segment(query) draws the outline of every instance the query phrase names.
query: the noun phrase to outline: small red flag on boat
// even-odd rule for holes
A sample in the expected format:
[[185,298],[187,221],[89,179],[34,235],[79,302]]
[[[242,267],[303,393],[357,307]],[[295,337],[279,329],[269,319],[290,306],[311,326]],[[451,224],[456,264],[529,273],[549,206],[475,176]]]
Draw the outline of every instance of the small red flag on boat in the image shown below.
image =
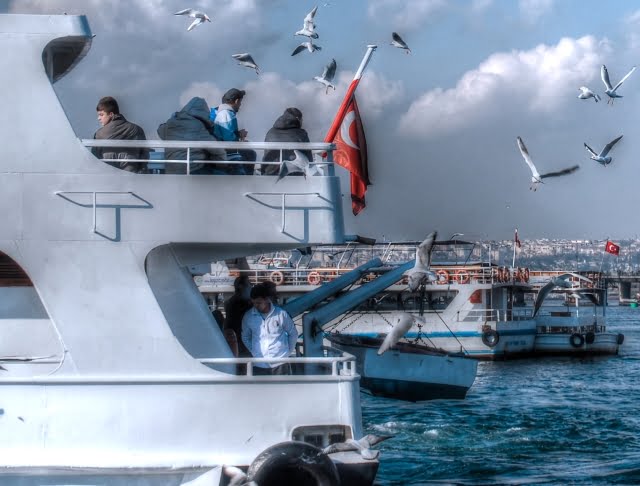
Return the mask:
[[519,248],[521,248],[521,242],[518,236],[518,231],[519,230],[515,229],[515,239],[514,237],[515,245]]
[[608,240],[607,240],[605,248],[605,251],[611,254],[618,256],[620,251],[620,246]]

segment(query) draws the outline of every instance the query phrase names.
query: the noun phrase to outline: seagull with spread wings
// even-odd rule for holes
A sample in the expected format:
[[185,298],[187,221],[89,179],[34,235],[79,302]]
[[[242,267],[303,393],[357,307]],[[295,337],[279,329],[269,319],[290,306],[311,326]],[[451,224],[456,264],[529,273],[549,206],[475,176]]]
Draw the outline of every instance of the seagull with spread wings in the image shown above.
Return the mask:
[[536,191],[539,184],[544,183],[542,179],[553,177],[561,176],[570,174],[579,169],[579,165],[575,165],[571,167],[558,171],[540,174],[534,164],[522,139],[518,135],[517,140],[517,145],[526,163],[529,167],[532,173],[530,190]]
[[390,44],[395,47],[402,49],[404,49],[407,54],[411,53],[410,49],[406,43],[400,36],[397,32],[392,32],[392,41]]
[[308,52],[312,53],[318,50],[321,50],[321,47],[317,45],[310,41],[306,41],[308,42],[303,42],[298,46],[295,49],[290,56],[294,56],[305,50],[310,51]]
[[317,166],[312,167],[308,158],[302,151],[294,149],[295,158],[291,160],[284,160],[282,161],[276,183],[289,174],[298,173],[302,173],[305,178],[309,175],[317,175]]
[[250,53],[242,53],[238,54],[233,54],[232,57],[237,60],[239,65],[251,68],[255,70],[256,74],[259,74],[259,68],[252,57]]
[[593,282],[589,279],[581,275],[573,273],[565,273],[553,278],[538,291],[534,305],[533,317],[535,317],[541,307],[543,302],[549,294],[557,287],[566,288],[571,288],[574,286],[574,282],[568,279],[575,278],[589,283]]
[[306,16],[303,22],[303,28],[295,33],[294,35],[305,36],[316,40],[319,36],[315,31],[315,27],[314,18],[319,7],[315,6]]
[[187,30],[190,31],[205,21],[212,22],[206,13],[190,8],[188,8],[175,13],[173,15],[185,15],[189,17],[194,18],[193,22],[188,26]]
[[331,88],[336,89],[332,83],[336,72],[337,66],[335,59],[332,59],[325,67],[321,76],[315,76],[314,79],[319,82],[326,86],[326,94],[328,94],[328,89]]
[[409,289],[414,293],[424,281],[436,281],[437,278],[434,272],[430,270],[431,260],[431,255],[434,243],[437,236],[437,231],[432,231],[420,245],[416,247],[416,254],[414,267],[407,271],[406,274],[408,277],[408,283]]
[[414,324],[414,317],[410,314],[406,313],[402,313],[391,330],[385,337],[377,353],[379,355],[383,354],[398,343],[401,338],[404,337]]
[[590,147],[584,142],[584,146],[591,155],[590,158],[604,166],[609,165],[612,161],[612,157],[607,155],[613,147],[623,136],[622,135],[607,143],[599,154],[597,153]]
[[622,95],[618,95],[616,91],[624,82],[636,69],[635,65],[613,88],[610,81],[608,71],[604,63],[601,68],[601,76],[602,80],[605,85],[605,92],[609,97],[608,104],[613,104],[614,98],[622,98]]

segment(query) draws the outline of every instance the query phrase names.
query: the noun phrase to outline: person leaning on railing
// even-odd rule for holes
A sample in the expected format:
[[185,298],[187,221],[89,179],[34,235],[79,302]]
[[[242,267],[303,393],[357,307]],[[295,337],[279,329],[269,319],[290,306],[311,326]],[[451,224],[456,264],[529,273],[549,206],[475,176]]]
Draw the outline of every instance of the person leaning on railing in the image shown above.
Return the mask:
[[[126,120],[119,110],[119,106],[115,98],[108,96],[100,99],[96,108],[98,121],[102,127],[94,133],[94,139],[105,140],[146,140],[145,132],[141,127]],[[104,162],[114,167],[130,172],[141,173],[146,172],[146,165],[141,162],[128,162],[129,159],[149,159],[149,150],[144,148],[108,148],[94,147],[91,152],[100,159],[118,159],[118,162],[112,161]]]
[[[265,138],[265,142],[310,142],[309,137],[307,132],[302,127],[303,114],[298,108],[292,107],[288,107],[284,112],[275,122],[273,126],[267,133]],[[262,160],[265,162],[271,162],[280,161],[280,150],[266,150]],[[264,164],[261,170],[262,174],[271,175],[278,174],[280,168],[276,165]],[[282,160],[291,160],[296,157],[292,150],[282,150]],[[302,151],[307,158],[311,161],[313,157],[311,150]]]
[[[210,132],[212,125],[209,117],[210,109],[204,98],[194,97],[179,111],[174,113],[167,121],[159,126],[157,130],[159,137],[163,140],[196,141],[218,141]],[[232,172],[229,164],[203,164],[198,161],[227,161],[225,149],[213,148],[205,149],[189,149],[190,174],[227,174]],[[165,149],[165,160],[187,160],[187,148],[179,149]],[[165,163],[166,174],[185,174],[187,170],[186,164],[174,163]]]

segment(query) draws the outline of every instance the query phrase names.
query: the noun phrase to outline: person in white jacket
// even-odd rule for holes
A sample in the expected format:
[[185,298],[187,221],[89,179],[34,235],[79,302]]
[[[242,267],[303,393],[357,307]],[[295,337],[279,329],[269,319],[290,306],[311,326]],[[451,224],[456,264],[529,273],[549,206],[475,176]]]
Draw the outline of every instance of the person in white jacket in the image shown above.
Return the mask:
[[[294,323],[288,313],[271,301],[269,289],[262,285],[258,284],[251,289],[251,298],[253,307],[245,313],[242,322],[242,340],[254,358],[284,358],[288,356],[294,351],[298,336]],[[274,363],[255,363],[254,368],[254,374],[284,375],[292,373],[289,363],[278,364]]]

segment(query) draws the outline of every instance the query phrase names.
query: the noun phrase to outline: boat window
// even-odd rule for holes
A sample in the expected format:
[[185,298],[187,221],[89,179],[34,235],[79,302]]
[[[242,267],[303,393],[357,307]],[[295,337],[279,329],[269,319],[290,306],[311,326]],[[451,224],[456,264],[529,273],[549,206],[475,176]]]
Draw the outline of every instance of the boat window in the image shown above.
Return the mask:
[[406,294],[399,292],[388,292],[379,294],[374,297],[367,300],[357,308],[361,311],[396,311],[419,312],[421,309],[425,311],[438,311],[446,309],[459,292],[455,290],[444,290],[442,291],[426,291],[424,295],[414,294]]
[[61,78],[73,68],[84,56],[89,50],[91,43],[91,38],[76,36],[70,36],[56,39],[49,43],[45,48],[42,55],[45,70],[51,82],[54,83]]
[[4,370],[2,376],[9,377],[17,375],[21,376],[46,373],[58,366],[64,355],[63,348],[53,324],[48,315],[30,278],[17,262],[4,253],[0,252],[0,365]]

